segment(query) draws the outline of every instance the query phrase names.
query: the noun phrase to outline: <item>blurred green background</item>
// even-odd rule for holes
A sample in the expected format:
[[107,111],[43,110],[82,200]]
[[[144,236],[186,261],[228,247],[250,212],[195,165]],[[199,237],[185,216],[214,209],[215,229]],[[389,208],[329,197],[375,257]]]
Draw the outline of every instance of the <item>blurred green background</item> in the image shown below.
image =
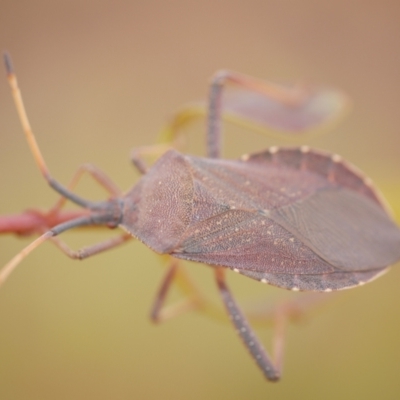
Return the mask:
[[[62,182],[67,182],[79,164],[90,161],[109,173],[122,188],[129,188],[139,176],[129,164],[129,148],[152,143],[167,117],[183,102],[206,97],[209,76],[217,69],[228,68],[262,78],[290,82],[303,79],[344,89],[354,101],[354,111],[332,134],[293,140],[290,144],[305,144],[338,153],[364,170],[380,187],[400,220],[399,146],[400,142],[400,5],[399,1],[256,1],[76,1],[0,1],[0,47],[11,52],[33,128],[52,173]],[[316,399],[400,399],[400,357],[399,268],[394,269],[372,284],[342,293],[300,325],[289,326],[283,380],[277,384],[266,383],[230,326],[191,312],[156,328],[147,318],[150,305],[163,273],[157,257],[140,243],[131,244],[80,263],[69,260],[49,243],[44,245],[26,259],[0,292],[0,400],[95,399]],[[5,79],[0,79],[0,214],[15,213],[31,207],[49,207],[57,198],[42,179],[28,151]],[[275,144],[289,144],[288,140],[260,135],[227,125],[224,153],[231,158]],[[266,303],[287,293],[238,276],[228,276],[239,301],[262,300]],[[218,300],[210,268],[188,263],[188,269],[211,299]],[[0,265],[4,264],[32,239],[1,236]],[[191,127],[189,150],[198,154],[204,154],[204,123]],[[105,236],[101,233],[70,233],[64,238],[74,246],[95,242]],[[104,194],[86,178],[78,190],[83,195],[99,199]],[[257,331],[269,348],[271,332],[267,329]]]

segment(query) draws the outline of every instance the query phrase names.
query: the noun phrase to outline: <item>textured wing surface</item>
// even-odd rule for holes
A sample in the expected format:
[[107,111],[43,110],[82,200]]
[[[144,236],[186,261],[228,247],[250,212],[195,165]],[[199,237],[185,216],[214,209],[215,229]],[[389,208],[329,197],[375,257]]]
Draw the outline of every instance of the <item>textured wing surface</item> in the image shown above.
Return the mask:
[[224,265],[232,268],[243,269],[256,272],[286,273],[293,274],[305,272],[311,273],[332,272],[336,269],[324,261],[288,231],[267,217],[256,211],[232,210],[227,210],[193,225],[184,233],[178,248],[174,251],[175,256],[214,265]]
[[346,288],[370,280],[380,274],[391,264],[400,259],[400,231],[385,211],[379,196],[361,174],[332,156],[304,149],[275,149],[247,157],[240,161],[191,159],[193,181],[193,205],[191,221],[183,233],[172,254],[177,257],[231,268],[247,276],[286,288],[298,288],[304,290],[325,290]]
[[400,257],[400,232],[398,228],[387,215],[383,209],[359,194],[343,188],[321,191],[317,192],[303,201],[272,211],[271,218],[297,236],[302,238],[303,243],[329,263],[343,270],[350,270],[359,271],[382,267],[395,263]]

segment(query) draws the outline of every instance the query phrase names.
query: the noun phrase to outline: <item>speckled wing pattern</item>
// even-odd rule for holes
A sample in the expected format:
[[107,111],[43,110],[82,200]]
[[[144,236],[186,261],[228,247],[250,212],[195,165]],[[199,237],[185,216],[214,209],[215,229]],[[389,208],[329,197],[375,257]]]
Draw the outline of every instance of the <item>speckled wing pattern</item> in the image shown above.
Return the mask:
[[272,148],[260,153],[243,156],[241,160],[207,159],[186,156],[193,178],[193,200],[191,220],[171,254],[176,257],[226,267],[249,277],[287,289],[326,291],[348,288],[364,283],[376,277],[400,258],[400,231],[389,215],[379,195],[365,176],[336,156],[304,148]]

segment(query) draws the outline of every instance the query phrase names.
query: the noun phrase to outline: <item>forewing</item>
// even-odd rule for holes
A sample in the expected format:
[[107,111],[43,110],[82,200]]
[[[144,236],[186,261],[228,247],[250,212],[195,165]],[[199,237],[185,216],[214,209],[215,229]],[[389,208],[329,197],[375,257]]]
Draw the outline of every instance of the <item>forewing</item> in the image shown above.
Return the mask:
[[[226,266],[247,276],[285,288],[307,290],[330,290],[346,288],[371,280],[400,258],[400,232],[383,207],[380,198],[364,177],[334,156],[302,149],[274,149],[246,157],[235,163],[222,160],[192,160],[192,174],[194,181],[193,212],[191,222],[181,237],[172,253],[175,257],[216,265]],[[262,176],[266,178],[263,185]]]
[[225,266],[250,278],[284,288],[289,289],[325,291],[342,289],[360,284],[370,280],[381,273],[386,268],[381,268],[365,271],[342,271],[325,261],[300,240],[272,220],[258,213],[232,210],[206,220],[185,232],[185,236],[180,245],[172,254],[178,258],[215,265]]
[[316,192],[302,201],[271,211],[271,218],[283,227],[290,231],[324,260],[342,270],[362,271],[385,267],[398,261],[400,257],[400,231],[384,210],[364,196],[343,188],[335,188]]
[[335,268],[326,263],[299,240],[288,231],[272,220],[258,211],[228,210],[193,225],[186,230],[179,245],[173,252],[174,256],[213,265],[221,265],[236,269],[257,272],[265,272],[286,274],[309,273],[324,273],[333,272]]

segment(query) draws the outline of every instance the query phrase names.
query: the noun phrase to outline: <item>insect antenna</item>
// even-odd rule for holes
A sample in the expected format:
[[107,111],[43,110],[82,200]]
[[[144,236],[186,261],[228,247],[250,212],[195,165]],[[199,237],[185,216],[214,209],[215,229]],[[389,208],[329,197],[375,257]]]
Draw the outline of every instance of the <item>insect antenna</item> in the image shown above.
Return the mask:
[[[99,225],[105,225],[111,228],[118,226],[122,217],[121,213],[122,205],[122,200],[118,198],[118,192],[105,175],[96,170],[89,169],[94,175],[96,179],[112,192],[113,196],[109,201],[96,202],[87,200],[77,195],[52,177],[42,155],[30,125],[10,57],[8,53],[4,53],[4,60],[8,79],[14,100],[27,142],[35,160],[43,176],[51,187],[65,198],[90,211],[87,214],[57,225],[44,233],[20,252],[7,263],[0,272],[0,285],[5,281],[10,274],[23,259],[42,243],[53,238],[63,232],[72,228],[90,225],[94,226]],[[59,245],[64,252],[71,257],[81,259],[113,247],[126,241],[131,236],[125,235],[119,237],[85,249],[76,251],[70,250],[65,246]]]
[[51,187],[56,191],[73,202],[85,208],[92,208],[96,203],[84,199],[73,193],[52,177],[42,155],[31,127],[25,108],[22,98],[21,92],[19,88],[16,75],[13,68],[11,58],[9,54],[5,51],[4,56],[4,60],[7,74],[7,78],[10,85],[15,105],[29,146],[35,160],[43,176]]

